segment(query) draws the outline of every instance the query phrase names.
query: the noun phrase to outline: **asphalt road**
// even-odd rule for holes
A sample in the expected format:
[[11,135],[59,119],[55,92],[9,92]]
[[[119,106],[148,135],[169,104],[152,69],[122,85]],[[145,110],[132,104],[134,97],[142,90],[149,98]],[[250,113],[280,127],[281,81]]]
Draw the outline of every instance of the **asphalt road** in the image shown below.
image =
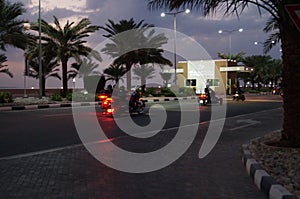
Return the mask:
[[[273,96],[258,96],[245,102],[228,102],[227,117],[218,136],[216,129],[218,122],[223,120],[220,114],[212,121],[208,121],[213,114],[212,110],[217,112],[223,108],[219,106],[203,107],[186,105],[182,111],[178,110],[178,104],[170,102],[164,103],[167,110],[167,120],[164,124],[163,129],[153,136],[151,131],[144,132],[134,131],[134,136],[126,136],[113,124],[127,118],[122,116],[115,120],[111,118],[98,115],[88,107],[76,108],[79,113],[73,118],[88,122],[95,120],[98,126],[89,125],[77,134],[70,108],[4,112],[0,112],[0,123],[1,127],[0,142],[2,158],[0,158],[0,198],[122,198],[126,199],[137,198],[188,198],[225,199],[266,199],[265,195],[254,185],[247,173],[241,161],[241,146],[252,139],[281,128],[282,122],[282,103],[277,100],[272,102]],[[110,140],[104,139],[85,145],[73,145],[81,142],[78,136],[87,135],[93,131],[98,132],[99,123],[103,127]],[[152,111],[156,108],[149,112],[150,116],[142,116],[132,117],[134,122],[142,126],[151,124],[158,118],[164,117],[163,113]],[[200,112],[200,119],[195,122],[186,117],[186,126],[179,124],[179,115],[183,116],[187,113],[195,114]],[[190,136],[195,129],[197,134],[190,143]],[[212,148],[206,148],[206,154],[201,153],[207,144],[211,144]],[[120,149],[125,149],[127,155],[120,154]],[[181,150],[183,145],[188,145],[187,150]],[[170,163],[161,165],[166,159]],[[139,135],[142,139],[131,138]],[[127,123],[127,127],[135,125]],[[176,144],[170,144],[176,139]],[[43,149],[51,149],[46,151],[39,151]],[[13,154],[21,154],[14,156],[7,156]],[[23,154],[30,151],[35,153]],[[112,167],[108,162],[114,163]],[[154,126],[159,129],[159,125]],[[127,153],[131,151],[137,153]]]
[[[45,150],[82,143],[75,127],[71,108],[55,108],[51,109],[28,110],[20,111],[0,112],[0,125],[1,129],[0,138],[0,157],[4,157],[14,155]],[[226,115],[227,118],[257,112],[264,110],[269,110],[278,108],[282,106],[282,102],[277,100],[269,102],[268,97],[263,97],[243,102],[236,102],[228,101]],[[181,113],[176,102],[165,102],[164,104],[167,111],[167,120],[163,128],[166,129],[171,129],[178,126],[179,124]],[[97,114],[98,121],[105,131],[108,138],[115,138],[126,135],[117,127],[113,118],[104,116]],[[211,112],[212,109],[220,109],[217,105],[212,106],[201,106],[193,107],[187,111],[200,112],[200,118],[199,122],[203,123],[210,120]],[[146,115],[132,117],[135,123],[144,126],[150,123],[151,121],[150,117]],[[85,111],[80,114],[84,118],[89,118],[93,113]]]

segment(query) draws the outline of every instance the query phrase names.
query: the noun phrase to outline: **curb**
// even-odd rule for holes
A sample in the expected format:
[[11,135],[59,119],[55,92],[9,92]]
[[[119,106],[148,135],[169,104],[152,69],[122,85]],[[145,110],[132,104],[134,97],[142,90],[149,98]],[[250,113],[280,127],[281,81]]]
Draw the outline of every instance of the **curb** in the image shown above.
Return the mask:
[[242,160],[243,164],[246,168],[248,174],[251,178],[256,186],[270,199],[297,199],[297,197],[289,192],[289,191],[280,184],[275,181],[260,165],[254,158],[248,148],[248,144],[244,144],[243,146],[242,144]]
[[142,97],[142,101],[147,102],[161,102],[172,101],[187,100],[193,100],[198,99],[200,98],[196,96],[194,97],[171,97],[157,98],[149,99],[145,98],[143,99]]
[[0,107],[0,111],[5,111],[22,110],[26,110],[41,109],[54,108],[71,107],[88,106],[97,105],[101,105],[101,102],[82,102],[80,103],[71,103],[53,104],[46,104],[30,105],[16,106],[4,107]]

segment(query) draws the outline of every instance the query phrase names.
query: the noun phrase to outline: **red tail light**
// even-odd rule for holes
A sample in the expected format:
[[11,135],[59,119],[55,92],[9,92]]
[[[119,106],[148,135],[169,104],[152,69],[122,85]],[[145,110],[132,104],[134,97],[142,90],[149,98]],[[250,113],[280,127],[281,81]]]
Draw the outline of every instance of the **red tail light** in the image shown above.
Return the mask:
[[98,98],[100,101],[104,100],[108,98],[107,94],[100,94],[99,93]]
[[109,108],[108,110],[107,108],[107,113],[113,113],[114,111],[114,109]]
[[113,98],[105,98],[107,99],[103,101],[101,105],[102,105],[103,108],[106,108],[111,105],[112,99]]
[[206,94],[201,94],[200,97],[202,99],[206,99]]

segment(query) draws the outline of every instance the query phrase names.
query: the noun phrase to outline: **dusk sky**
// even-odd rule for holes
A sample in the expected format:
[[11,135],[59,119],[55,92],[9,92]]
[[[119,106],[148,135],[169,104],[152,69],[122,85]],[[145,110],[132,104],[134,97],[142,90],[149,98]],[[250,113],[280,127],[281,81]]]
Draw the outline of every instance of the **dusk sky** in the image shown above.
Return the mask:
[[[218,30],[233,30],[241,28],[245,30],[241,33],[235,31],[232,35],[232,54],[242,51],[248,56],[262,54],[262,45],[254,45],[254,41],[264,42],[267,36],[262,30],[270,15],[263,13],[261,17],[256,7],[249,7],[237,20],[237,16],[224,17],[222,12],[214,16],[206,17],[198,10],[193,10],[188,14],[181,14],[177,15],[177,31],[185,34],[192,38],[204,47],[209,54],[213,59],[217,59],[217,52],[228,53],[229,45],[228,33],[218,34]],[[85,17],[89,18],[93,25],[99,25],[103,26],[110,19],[117,23],[119,20],[133,18],[137,22],[144,19],[146,23],[153,24],[155,27],[173,29],[173,17],[168,15],[163,18],[159,15],[166,10],[160,10],[150,11],[147,6],[148,1],[142,0],[47,0],[41,0],[42,14],[42,18],[49,23],[53,22],[53,16],[56,16],[62,23],[68,20],[76,22]],[[6,53],[8,60],[9,69],[14,74],[14,78],[10,78],[4,74],[0,74],[0,87],[12,87],[23,88],[23,82],[24,60],[23,51],[11,48]],[[38,16],[38,0],[9,0],[12,2],[22,2],[27,10],[26,14],[21,17],[32,22],[37,20]],[[105,39],[103,38],[104,30],[100,30],[88,39],[88,45],[94,47]],[[270,51],[269,55],[277,59],[281,58],[280,46],[278,45]],[[47,87],[60,87],[62,83],[58,80],[50,78],[47,81]],[[29,88],[38,86],[38,81],[31,78],[27,78],[27,84]]]

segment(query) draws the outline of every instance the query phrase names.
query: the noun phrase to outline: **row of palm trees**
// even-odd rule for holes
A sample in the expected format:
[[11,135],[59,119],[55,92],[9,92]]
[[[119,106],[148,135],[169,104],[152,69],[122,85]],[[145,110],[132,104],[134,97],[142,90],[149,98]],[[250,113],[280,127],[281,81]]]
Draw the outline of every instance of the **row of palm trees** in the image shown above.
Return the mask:
[[272,59],[271,56],[263,55],[256,55],[252,56],[248,56],[244,58],[243,59],[242,63],[249,67],[253,67],[254,70],[250,73],[245,73],[244,76],[244,80],[247,80],[251,82],[252,86],[252,88],[254,88],[254,84],[257,83],[259,88],[263,87],[261,86],[263,85],[267,85],[278,86],[279,82],[283,81],[282,80],[283,70],[282,60],[280,59]]
[[[86,45],[87,41],[85,39],[100,29],[104,30],[107,34],[102,35],[110,40],[101,51],[114,59],[113,63],[102,72],[110,77],[106,80],[113,79],[117,84],[123,74],[127,73],[127,89],[131,89],[131,68],[135,66],[133,71],[140,78],[142,83],[146,83],[146,78],[151,78],[154,68],[148,64],[173,65],[170,61],[163,57],[161,46],[167,43],[167,39],[163,33],[157,35],[152,24],[147,24],[143,20],[137,23],[132,19],[128,20],[121,20],[118,24],[111,20],[103,26],[92,25],[88,18],[81,19],[78,23],[68,21],[63,27],[55,15],[53,25],[41,19],[41,25],[42,41],[41,45],[42,51],[41,57],[42,71],[39,70],[39,40],[36,34],[29,34],[23,27],[24,21],[17,21],[16,18],[24,13],[23,5],[19,3],[12,4],[4,0],[0,1],[12,10],[7,10],[1,9],[2,19],[7,19],[4,15],[11,16],[7,13],[11,13],[12,17],[8,19],[7,25],[0,28],[13,24],[11,28],[1,29],[0,48],[4,51],[7,44],[25,50],[25,56],[29,58],[29,76],[39,78],[41,72],[42,81],[42,95],[45,95],[46,78],[50,77],[54,77],[62,80],[63,90],[63,95],[66,95],[68,91],[68,79],[73,78],[78,75],[85,79],[89,74],[100,75],[101,72],[96,71],[99,66],[98,62],[102,62],[100,52],[94,50]],[[0,58],[1,64],[1,72],[4,72],[12,76],[4,62],[7,60],[3,53]],[[40,25],[36,22],[30,24],[30,29],[38,33]],[[68,64],[71,59],[75,61],[68,71]],[[58,73],[61,65],[62,77]],[[140,74],[144,72],[151,73],[146,75]],[[115,74],[117,68],[119,74]]]
[[282,80],[283,72],[283,67],[282,60],[280,59],[272,59],[272,57],[268,55],[262,55],[244,56],[247,54],[243,52],[238,52],[240,53],[228,55],[226,54],[218,53],[218,57],[225,59],[231,60],[239,64],[242,64],[248,67],[252,67],[254,70],[250,72],[244,73],[240,73],[238,77],[244,79],[245,83],[250,81],[253,89],[255,84],[258,84],[259,89],[262,85],[269,85],[270,83],[274,86],[278,86],[278,82]]

